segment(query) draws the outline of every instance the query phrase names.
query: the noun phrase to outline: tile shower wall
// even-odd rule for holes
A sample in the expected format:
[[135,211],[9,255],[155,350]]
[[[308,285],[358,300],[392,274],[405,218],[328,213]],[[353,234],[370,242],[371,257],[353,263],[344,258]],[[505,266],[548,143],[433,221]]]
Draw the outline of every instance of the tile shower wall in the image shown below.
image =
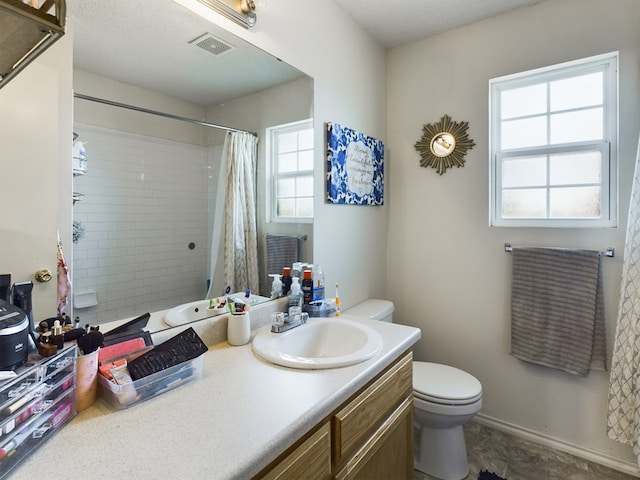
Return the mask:
[[[74,315],[79,315],[82,323],[101,323],[166,308],[205,297],[208,272],[208,198],[207,148],[201,146],[165,140],[108,129],[76,124],[74,130],[85,144],[87,155],[87,175],[74,177],[74,192],[85,193],[73,208],[74,222],[79,222],[83,234],[73,245],[74,252],[73,271],[74,292],[97,292],[97,305],[86,308],[74,308]],[[189,248],[190,243],[196,244],[194,249]]]

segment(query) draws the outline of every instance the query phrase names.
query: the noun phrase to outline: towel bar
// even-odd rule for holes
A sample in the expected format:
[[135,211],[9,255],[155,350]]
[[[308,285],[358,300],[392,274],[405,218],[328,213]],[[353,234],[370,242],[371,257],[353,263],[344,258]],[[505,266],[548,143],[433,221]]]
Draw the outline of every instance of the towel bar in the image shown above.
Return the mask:
[[[612,257],[612,259],[615,255],[615,250],[613,247],[609,247],[604,251],[602,250],[598,252],[602,256]],[[510,253],[512,252],[514,247],[509,243],[505,243],[504,248],[505,252]],[[560,247],[538,247],[541,248],[562,248]],[[527,247],[530,248],[534,248],[532,247]]]
[[277,234],[265,233],[264,236],[265,238],[269,236],[274,237],[294,237],[298,238],[298,240],[306,241],[308,237],[306,236],[308,235],[293,235],[281,234]]

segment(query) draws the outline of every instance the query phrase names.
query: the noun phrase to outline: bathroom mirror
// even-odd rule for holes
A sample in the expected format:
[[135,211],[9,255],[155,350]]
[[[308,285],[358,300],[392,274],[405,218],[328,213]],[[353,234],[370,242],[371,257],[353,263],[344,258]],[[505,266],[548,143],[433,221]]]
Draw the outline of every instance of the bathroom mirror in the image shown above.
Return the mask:
[[420,165],[423,167],[431,167],[435,168],[438,174],[442,175],[449,168],[454,166],[458,167],[462,167],[465,162],[464,157],[467,151],[475,145],[474,141],[469,138],[468,131],[468,122],[454,122],[448,115],[444,115],[439,121],[432,124],[425,124],[423,127],[423,134],[420,140],[413,146],[421,155]]
[[[210,271],[212,231],[217,231],[213,215],[225,201],[219,190],[219,160],[226,131],[76,98],[74,102],[74,130],[86,153],[86,173],[74,177],[74,236],[72,269],[74,300],[73,314],[83,323],[98,324],[170,308],[205,298]],[[259,268],[264,267],[264,237],[266,233],[304,237],[301,259],[312,258],[312,224],[275,224],[266,222],[266,128],[312,118],[313,78],[202,18],[170,0],[113,1],[85,0],[68,5],[74,44],[74,93],[155,109],[166,113],[258,133],[256,192]],[[105,165],[107,158],[122,165],[119,171]],[[222,284],[214,289],[216,296],[225,292]],[[218,256],[216,272],[221,272],[222,259]],[[152,204],[160,207],[155,212],[144,209]],[[155,270],[149,277],[142,270]]]

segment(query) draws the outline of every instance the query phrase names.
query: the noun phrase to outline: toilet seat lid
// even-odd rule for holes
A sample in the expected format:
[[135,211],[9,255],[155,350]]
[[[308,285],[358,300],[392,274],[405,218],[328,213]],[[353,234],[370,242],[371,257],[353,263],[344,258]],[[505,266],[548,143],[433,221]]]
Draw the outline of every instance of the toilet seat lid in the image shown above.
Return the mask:
[[482,387],[480,382],[473,376],[466,372],[451,366],[426,362],[413,362],[413,388],[416,396],[428,401],[433,401],[437,403],[452,404],[466,404],[471,403],[479,399],[482,394]]

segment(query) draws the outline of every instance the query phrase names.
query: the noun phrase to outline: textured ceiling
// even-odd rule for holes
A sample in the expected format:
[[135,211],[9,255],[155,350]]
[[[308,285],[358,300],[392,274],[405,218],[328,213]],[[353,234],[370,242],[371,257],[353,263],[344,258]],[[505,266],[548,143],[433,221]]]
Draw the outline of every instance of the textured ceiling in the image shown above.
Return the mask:
[[[74,36],[74,66],[80,69],[165,94],[203,106],[218,104],[299,77],[300,72],[182,7],[171,0],[68,0],[67,5]],[[334,0],[385,47],[397,46],[430,36],[520,7],[537,3],[543,0]],[[234,46],[233,50],[216,57],[188,44],[193,40],[208,32]]]
[[395,47],[466,25],[522,7],[538,3],[543,0],[335,0],[343,9],[385,47]]
[[[74,37],[74,67],[123,82],[139,86],[203,106],[218,104],[299,77],[301,72],[219,27],[170,0],[69,0],[67,4]],[[188,43],[206,33],[210,33],[236,48],[221,55],[215,56]]]

